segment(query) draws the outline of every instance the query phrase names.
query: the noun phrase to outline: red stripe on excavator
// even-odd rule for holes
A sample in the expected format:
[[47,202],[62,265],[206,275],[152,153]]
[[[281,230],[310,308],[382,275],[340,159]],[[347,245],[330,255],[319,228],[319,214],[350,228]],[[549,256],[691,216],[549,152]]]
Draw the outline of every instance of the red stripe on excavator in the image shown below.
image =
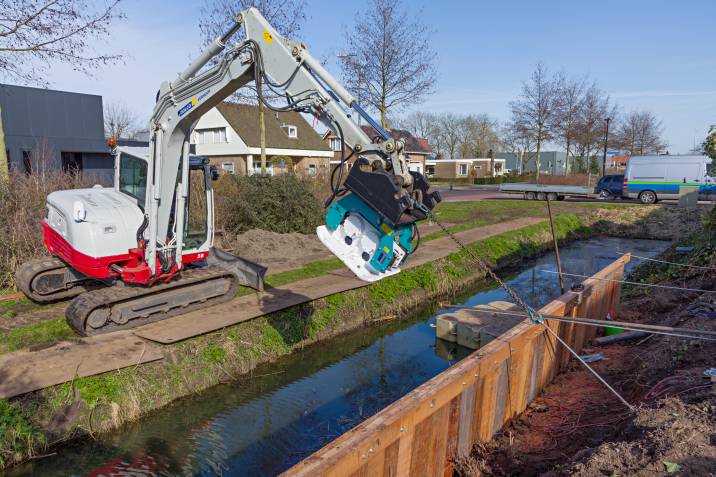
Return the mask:
[[[61,259],[76,270],[90,277],[101,279],[121,276],[110,267],[114,265],[131,268],[133,273],[120,277],[125,281],[148,284],[151,278],[151,273],[145,262],[141,261],[141,251],[136,249],[124,254],[95,258],[82,253],[74,249],[58,232],[52,229],[44,219],[41,223],[43,230],[43,241],[48,251],[53,255]],[[182,256],[182,264],[188,264],[206,260],[208,252],[189,253]]]

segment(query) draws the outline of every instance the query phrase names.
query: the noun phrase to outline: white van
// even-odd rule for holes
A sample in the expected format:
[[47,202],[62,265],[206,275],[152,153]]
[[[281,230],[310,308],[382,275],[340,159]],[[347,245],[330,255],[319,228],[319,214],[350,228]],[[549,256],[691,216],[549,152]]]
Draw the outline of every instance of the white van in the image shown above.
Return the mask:
[[708,156],[699,155],[669,156],[664,155],[660,156],[634,156],[629,159],[624,177],[624,183],[623,196],[640,200],[643,204],[652,204],[663,199],[678,199],[680,186],[698,186],[700,199],[712,199],[716,194],[716,183],[711,176],[711,160]]

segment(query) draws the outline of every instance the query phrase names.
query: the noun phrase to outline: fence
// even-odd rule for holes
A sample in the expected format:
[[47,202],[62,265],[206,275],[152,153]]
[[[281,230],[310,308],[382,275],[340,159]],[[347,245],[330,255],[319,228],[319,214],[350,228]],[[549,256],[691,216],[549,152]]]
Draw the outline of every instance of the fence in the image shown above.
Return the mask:
[[[284,476],[448,476],[452,474],[452,463],[455,457],[469,454],[475,443],[489,440],[507,422],[526,408],[570,359],[570,354],[540,325],[523,322],[503,335],[413,391],[288,470]],[[602,280],[619,280],[630,257],[624,256],[608,266],[584,282],[584,290],[578,293],[569,292],[540,309],[543,314],[604,318],[610,309],[613,313],[619,305],[620,283]],[[596,327],[555,322],[547,324],[578,352],[595,334]]]

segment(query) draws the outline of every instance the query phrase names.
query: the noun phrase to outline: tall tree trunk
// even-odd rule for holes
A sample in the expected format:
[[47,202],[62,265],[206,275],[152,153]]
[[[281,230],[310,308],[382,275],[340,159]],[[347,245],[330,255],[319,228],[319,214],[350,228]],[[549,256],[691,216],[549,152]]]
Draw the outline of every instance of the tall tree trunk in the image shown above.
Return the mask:
[[569,175],[569,159],[571,142],[568,140],[566,144],[566,150],[565,161],[564,174],[565,176]]
[[259,119],[260,137],[261,159],[261,175],[262,177],[267,175],[267,167],[266,146],[265,123],[265,107],[262,101],[259,99]]
[[536,156],[536,182],[539,183],[540,175],[540,160],[541,144],[541,140],[537,139]]

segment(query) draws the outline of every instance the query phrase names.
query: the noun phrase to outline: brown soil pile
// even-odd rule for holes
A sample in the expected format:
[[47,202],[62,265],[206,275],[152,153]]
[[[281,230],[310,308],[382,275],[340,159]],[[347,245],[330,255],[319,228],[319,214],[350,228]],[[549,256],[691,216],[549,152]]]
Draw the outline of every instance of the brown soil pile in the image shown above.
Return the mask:
[[286,270],[300,267],[309,262],[332,257],[331,253],[324,247],[315,234],[309,235],[297,233],[289,233],[285,234],[257,229],[253,229],[236,236],[222,236],[219,246],[230,252],[250,260],[269,266],[269,273],[275,273]]
[[[471,460],[462,462],[460,475],[558,476],[564,475],[593,476],[716,475],[716,382],[705,379],[704,370],[715,366],[716,342],[653,335],[641,340],[583,350],[583,354],[602,352],[607,358],[592,366],[637,409],[630,412],[579,364],[573,362],[524,413],[491,442],[474,450]],[[629,321],[680,327],[716,330],[716,295],[659,290],[624,302],[619,319]],[[698,272],[679,279],[678,285],[706,289],[716,289],[714,275]]]

